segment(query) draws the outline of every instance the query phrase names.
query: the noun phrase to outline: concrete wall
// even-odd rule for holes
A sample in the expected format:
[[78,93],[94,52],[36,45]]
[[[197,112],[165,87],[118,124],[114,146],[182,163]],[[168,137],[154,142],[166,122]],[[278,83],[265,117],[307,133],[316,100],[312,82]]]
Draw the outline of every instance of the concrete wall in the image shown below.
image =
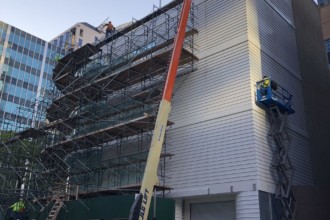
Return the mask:
[[330,76],[328,72],[327,63],[321,29],[319,10],[312,0],[293,0],[293,7],[298,49],[300,68],[303,85],[304,101],[306,111],[308,128],[310,139],[312,155],[314,179],[316,185],[326,185],[330,183],[330,117],[329,113],[330,107]]

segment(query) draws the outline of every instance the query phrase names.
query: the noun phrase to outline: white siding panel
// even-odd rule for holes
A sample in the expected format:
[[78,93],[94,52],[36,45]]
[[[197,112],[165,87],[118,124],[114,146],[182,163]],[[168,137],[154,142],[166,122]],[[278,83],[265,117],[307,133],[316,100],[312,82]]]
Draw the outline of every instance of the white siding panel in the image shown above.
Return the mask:
[[247,43],[241,43],[241,44],[215,54],[205,59],[200,61],[197,65],[198,70],[186,78],[178,80],[179,87],[175,89],[175,95],[173,101],[173,108],[170,119],[176,123],[175,127],[180,125],[180,121],[188,120],[199,117],[216,113],[245,103],[247,105],[251,104],[251,96],[249,76],[248,49]]
[[311,154],[309,142],[309,139],[299,134],[294,131],[290,130],[289,133],[291,135],[292,139],[291,148],[290,146],[289,156],[293,165],[295,169],[294,177],[293,180],[293,184],[296,185],[312,185],[313,183],[312,165],[311,158]]
[[251,111],[246,111],[211,120],[188,126],[170,129],[167,134],[168,151],[176,155],[167,164],[167,175],[170,177],[166,183],[175,188],[176,192],[188,188],[198,188],[207,187],[216,184],[237,183],[244,181],[256,180],[256,167],[252,120]]
[[[255,127],[256,143],[258,175],[258,189],[272,193],[274,192],[276,182],[274,176],[274,171],[272,167],[273,158],[275,146],[273,139],[268,135],[269,129],[269,124],[265,118],[266,117],[264,112],[256,112],[254,115],[254,123]],[[289,129],[289,133],[292,138],[289,154],[292,164],[295,169],[295,172],[293,182],[294,185],[311,185],[313,182],[312,178],[311,161],[311,156],[307,138]]]
[[293,14],[292,5],[292,1],[290,0],[264,0],[268,3],[284,18],[290,23],[292,24],[294,23]]
[[201,51],[209,49],[226,42],[243,34],[246,33],[247,28],[246,13],[246,7],[244,3],[246,1],[238,0],[231,1],[225,0],[208,0],[198,5],[198,11],[196,12],[197,22],[196,26],[199,31],[198,37],[196,40],[196,44],[199,45]]
[[239,220],[256,220],[260,219],[259,203],[258,192],[259,191],[249,191],[247,192],[242,192],[237,195],[236,200],[236,219]]
[[302,83],[299,79],[278,63],[270,56],[263,52],[253,44],[250,44],[251,71],[251,77],[253,82],[257,81],[261,79],[261,75],[259,69],[261,69],[261,73],[269,76],[290,93],[293,95],[292,105],[296,112],[288,117],[289,125],[292,125],[296,127],[301,131],[302,135],[307,135],[307,128],[305,111],[303,98]]
[[183,220],[184,218],[183,201],[180,199],[176,199],[175,202],[175,220]]
[[[302,84],[299,72],[294,29],[278,12],[280,10],[284,13],[290,14],[291,8],[284,12],[283,6],[289,2],[276,3],[276,5],[269,4],[268,0],[262,1],[252,0],[248,0],[249,36],[250,46],[249,44],[251,75],[252,84],[261,79],[262,75],[268,75],[280,85],[289,91],[293,96],[293,107],[296,111],[295,114],[288,116],[288,125],[289,131],[292,137],[289,154],[295,170],[295,174],[293,184],[304,185],[308,185],[313,184],[311,166],[311,158],[303,98]],[[269,122],[265,111],[254,105],[254,111],[253,115],[256,146],[256,150],[258,177],[258,189],[273,193],[275,188],[274,172],[271,166],[273,159],[275,145],[271,137],[268,136],[269,128]]]
[[255,44],[263,51],[270,55],[278,62],[286,68],[293,74],[298,78],[300,78],[298,60],[296,42],[295,35],[295,31],[292,26],[279,15],[268,3],[263,0],[248,0],[248,7],[247,11],[248,17],[248,28],[250,37],[249,39]]
[[[239,192],[253,189],[256,184],[257,178],[256,153],[253,126],[252,104],[253,94],[251,90],[250,73],[249,45],[247,39],[246,1],[218,0],[209,0],[207,1],[199,1],[197,15],[197,28],[199,33],[195,39],[198,49],[196,55],[201,59],[196,65],[197,71],[178,79],[173,100],[173,107],[170,119],[175,123],[167,132],[167,151],[176,155],[166,163],[166,184],[174,188],[172,195],[179,197],[210,195],[228,192]],[[254,191],[252,194],[246,193],[240,193],[238,200],[238,209],[239,219],[251,219],[259,214],[258,196]],[[177,211],[179,220],[181,213]]]
[[296,113],[289,117],[288,123],[293,140],[290,155],[296,170],[294,184],[308,185],[312,184],[312,173],[310,167],[310,154],[302,94],[301,78],[299,73],[295,35],[292,23],[292,7],[286,7],[291,1],[278,2],[271,0],[195,0],[198,4],[196,28],[200,31],[195,40],[197,47],[196,55],[201,59],[195,66],[197,70],[190,74],[178,79],[173,100],[173,108],[169,119],[175,123],[167,132],[167,151],[176,155],[166,163],[166,185],[173,187],[172,196],[177,197],[182,197],[210,195],[228,192],[238,192],[236,200],[236,219],[260,219],[258,192],[253,190],[262,190],[270,192],[274,192],[275,183],[271,167],[274,144],[268,135],[269,125],[265,111],[255,105],[254,88],[255,82],[261,79],[263,74],[270,76],[276,81],[294,95],[294,106]]

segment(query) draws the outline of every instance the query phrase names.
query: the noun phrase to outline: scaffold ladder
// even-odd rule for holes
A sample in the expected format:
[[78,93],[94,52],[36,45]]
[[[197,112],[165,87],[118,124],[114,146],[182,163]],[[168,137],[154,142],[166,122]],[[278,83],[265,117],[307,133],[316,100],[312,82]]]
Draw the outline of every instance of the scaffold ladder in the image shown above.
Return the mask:
[[51,209],[47,218],[47,220],[56,220],[57,217],[61,209],[64,204],[62,200],[63,199],[57,198],[54,201],[54,203],[52,209]]
[[291,138],[286,128],[287,113],[281,113],[278,107],[274,105],[274,107],[269,108],[269,111],[271,123],[270,131],[269,135],[273,138],[276,146],[275,151],[272,167],[274,168],[275,174],[277,177],[276,199],[280,199],[283,206],[283,212],[282,219],[289,220],[294,219],[295,209],[295,198],[291,189],[292,181],[293,179],[294,169],[292,165],[288,154],[291,143]]

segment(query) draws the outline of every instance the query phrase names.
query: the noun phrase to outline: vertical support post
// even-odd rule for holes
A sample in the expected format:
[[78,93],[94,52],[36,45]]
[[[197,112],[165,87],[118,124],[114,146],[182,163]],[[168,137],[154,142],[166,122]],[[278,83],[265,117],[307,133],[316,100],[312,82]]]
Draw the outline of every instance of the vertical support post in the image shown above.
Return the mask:
[[25,171],[23,179],[21,186],[20,197],[20,199],[23,199],[24,197],[25,185],[26,187],[28,177],[29,165],[29,161],[30,160],[26,159],[25,164]]

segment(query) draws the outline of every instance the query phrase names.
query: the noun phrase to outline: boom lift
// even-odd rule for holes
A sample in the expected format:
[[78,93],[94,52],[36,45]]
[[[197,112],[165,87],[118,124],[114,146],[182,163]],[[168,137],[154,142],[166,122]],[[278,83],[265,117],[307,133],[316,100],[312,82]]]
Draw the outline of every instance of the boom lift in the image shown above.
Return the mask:
[[140,191],[131,208],[129,216],[129,220],[147,220],[151,201],[151,196],[155,186],[158,181],[157,173],[159,161],[164,140],[165,132],[170,111],[171,111],[171,105],[172,95],[176,77],[177,71],[185,36],[185,31],[189,15],[192,0],[184,0],[177,32],[174,44],[173,50],[167,75],[166,83],[163,92],[163,94],[158,111],[157,117],[153,134],[149,153],[144,174]]
[[277,185],[275,198],[280,199],[283,207],[282,215],[282,219],[289,220],[294,219],[295,209],[295,198],[291,189],[292,182],[294,171],[288,153],[291,142],[291,138],[286,128],[287,115],[293,114],[295,112],[291,106],[292,96],[289,92],[267,77],[256,83],[256,103],[267,110],[270,115],[270,120],[271,126],[269,134],[274,140],[276,147],[272,166],[277,177]]

